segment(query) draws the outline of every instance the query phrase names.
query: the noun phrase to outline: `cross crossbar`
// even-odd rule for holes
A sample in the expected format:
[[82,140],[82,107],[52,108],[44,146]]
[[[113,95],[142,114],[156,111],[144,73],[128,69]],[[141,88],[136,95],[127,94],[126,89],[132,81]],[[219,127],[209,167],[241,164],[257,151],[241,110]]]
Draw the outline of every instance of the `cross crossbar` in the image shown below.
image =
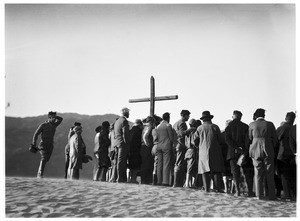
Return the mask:
[[178,99],[178,95],[163,96],[155,97],[155,85],[153,76],[151,76],[150,81],[150,98],[143,98],[133,99],[129,99],[129,103],[146,102],[150,102],[150,116],[154,116],[154,107],[155,101],[173,100]]

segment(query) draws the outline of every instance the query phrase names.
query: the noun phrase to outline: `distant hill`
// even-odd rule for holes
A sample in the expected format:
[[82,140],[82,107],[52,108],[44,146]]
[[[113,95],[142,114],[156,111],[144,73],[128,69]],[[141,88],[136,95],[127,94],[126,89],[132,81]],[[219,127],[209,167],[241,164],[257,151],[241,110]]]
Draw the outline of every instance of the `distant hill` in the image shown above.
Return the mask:
[[[28,149],[32,141],[33,135],[39,125],[47,120],[47,115],[41,115],[43,116],[21,118],[11,117],[5,117],[5,168],[6,176],[26,176],[35,177],[38,169],[40,158],[40,153],[33,154]],[[64,119],[61,125],[57,128],[54,140],[54,150],[50,160],[46,166],[45,175],[47,177],[58,177],[62,178],[64,175],[64,150],[67,143],[67,137],[70,127],[73,126],[76,121],[81,123],[83,127],[83,131],[82,135],[87,148],[87,154],[92,155],[94,143],[95,129],[98,126],[104,121],[114,122],[118,115],[113,114],[99,115],[95,115],[91,116],[87,115],[82,115],[74,113],[64,113],[59,115]],[[94,164],[94,160],[88,164],[84,164],[81,173],[81,178],[90,179],[92,178],[92,172]],[[39,136],[38,143],[40,140]]]

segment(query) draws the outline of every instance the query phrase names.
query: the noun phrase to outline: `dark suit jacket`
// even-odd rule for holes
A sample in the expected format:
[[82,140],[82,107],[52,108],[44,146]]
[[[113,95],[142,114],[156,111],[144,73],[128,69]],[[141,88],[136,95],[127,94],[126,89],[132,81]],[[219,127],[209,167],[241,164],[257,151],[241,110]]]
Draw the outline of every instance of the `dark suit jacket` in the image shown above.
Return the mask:
[[286,122],[285,124],[277,128],[277,132],[278,136],[279,146],[277,159],[279,160],[283,160],[288,159],[294,157],[294,154],[290,146],[290,131],[292,127],[292,124]]
[[242,147],[244,153],[248,153],[247,152],[249,148],[248,126],[248,125],[242,122],[238,119],[235,119],[229,123],[225,130],[225,140],[228,147],[227,155],[226,159],[229,160],[234,158],[238,156],[235,153],[235,149],[238,149],[238,147]]
[[263,158],[267,156],[271,158],[275,158],[274,149],[277,143],[277,135],[275,127],[273,123],[267,121],[262,118],[258,118],[257,120],[249,124],[249,139],[252,140],[249,151],[249,156],[255,159]]

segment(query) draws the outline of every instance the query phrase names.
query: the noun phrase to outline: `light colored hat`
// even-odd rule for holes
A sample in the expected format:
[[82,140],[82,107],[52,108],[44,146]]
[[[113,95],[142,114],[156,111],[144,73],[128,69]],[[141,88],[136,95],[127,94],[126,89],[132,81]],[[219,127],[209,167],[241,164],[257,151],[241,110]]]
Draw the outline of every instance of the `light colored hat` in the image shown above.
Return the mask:
[[73,130],[75,133],[83,129],[82,128],[81,126],[75,126],[73,129]]
[[121,113],[125,113],[128,112],[128,114],[130,110],[126,107],[125,107],[121,109]]

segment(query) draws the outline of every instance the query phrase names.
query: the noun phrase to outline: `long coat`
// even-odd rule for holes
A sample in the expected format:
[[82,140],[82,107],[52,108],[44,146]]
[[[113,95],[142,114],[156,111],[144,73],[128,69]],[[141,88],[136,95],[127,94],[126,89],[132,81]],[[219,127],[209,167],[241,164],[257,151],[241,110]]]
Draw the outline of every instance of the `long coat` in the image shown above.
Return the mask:
[[221,136],[221,132],[218,126],[214,124],[211,122],[205,122],[200,126],[198,127],[196,132],[195,133],[195,144],[199,146],[198,174],[202,174],[208,172],[224,172],[224,163],[222,154],[221,141],[222,143]]
[[70,156],[69,169],[82,169],[83,158],[86,153],[86,149],[80,134],[74,134],[70,139]]
[[128,159],[128,165],[129,169],[137,169],[139,170],[141,166],[141,156],[140,154],[142,134],[142,128],[139,127],[141,126],[136,125],[132,127],[129,133],[130,137],[130,147]]

